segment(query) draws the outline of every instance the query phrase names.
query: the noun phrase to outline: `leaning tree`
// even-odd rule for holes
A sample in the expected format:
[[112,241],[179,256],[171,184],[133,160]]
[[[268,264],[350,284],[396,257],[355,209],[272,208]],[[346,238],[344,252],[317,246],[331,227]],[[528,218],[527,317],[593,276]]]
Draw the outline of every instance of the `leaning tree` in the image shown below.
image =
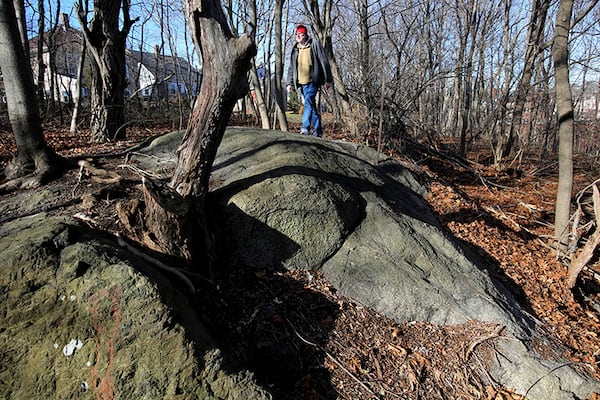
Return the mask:
[[248,88],[247,74],[256,51],[255,45],[249,35],[235,36],[231,31],[219,0],[186,0],[186,14],[194,44],[202,59],[203,77],[201,88],[192,113],[185,136],[178,150],[178,164],[168,188],[160,188],[146,180],[144,187],[146,198],[145,225],[149,232],[146,236],[146,244],[163,252],[191,261],[203,254],[210,254],[212,243],[205,210],[211,169],[235,104],[237,99],[247,94]]
[[[54,173],[58,171],[59,163],[62,159],[46,144],[43,133],[32,73],[26,54],[26,41],[22,40],[17,21],[25,22],[21,19],[17,19],[13,0],[1,0],[0,5],[0,66],[4,83],[9,117],[17,148],[17,154],[3,173],[9,181],[1,186],[1,190],[8,190],[19,187],[35,187],[45,182]],[[22,9],[23,0],[14,0],[19,3]]]

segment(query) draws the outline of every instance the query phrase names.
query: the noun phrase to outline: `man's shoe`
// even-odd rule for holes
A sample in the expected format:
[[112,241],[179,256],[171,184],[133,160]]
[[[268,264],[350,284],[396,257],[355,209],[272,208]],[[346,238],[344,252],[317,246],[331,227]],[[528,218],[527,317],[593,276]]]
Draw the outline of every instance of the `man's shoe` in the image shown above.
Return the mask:
[[301,129],[300,134],[305,135],[310,135],[310,131],[305,129]]

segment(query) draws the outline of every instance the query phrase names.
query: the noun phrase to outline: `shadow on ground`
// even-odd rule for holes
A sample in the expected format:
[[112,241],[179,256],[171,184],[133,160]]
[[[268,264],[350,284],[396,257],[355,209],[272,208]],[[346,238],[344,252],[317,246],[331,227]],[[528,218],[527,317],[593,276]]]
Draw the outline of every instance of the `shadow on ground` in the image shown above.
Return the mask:
[[[194,304],[198,315],[217,343],[232,369],[248,369],[256,375],[257,382],[271,393],[274,399],[337,399],[338,395],[331,383],[331,376],[325,365],[326,354],[325,349],[331,330],[339,313],[338,304],[308,286],[315,276],[313,271],[294,271],[295,278],[280,268],[281,260],[273,260],[273,268],[265,269],[241,268],[229,254],[221,257],[224,261],[213,269],[212,279],[201,282]],[[256,220],[251,225],[257,229],[253,234],[270,235],[282,235]],[[285,248],[291,253],[299,247],[292,243]],[[273,253],[279,255],[287,253],[280,250]],[[225,236],[217,240],[228,240]]]

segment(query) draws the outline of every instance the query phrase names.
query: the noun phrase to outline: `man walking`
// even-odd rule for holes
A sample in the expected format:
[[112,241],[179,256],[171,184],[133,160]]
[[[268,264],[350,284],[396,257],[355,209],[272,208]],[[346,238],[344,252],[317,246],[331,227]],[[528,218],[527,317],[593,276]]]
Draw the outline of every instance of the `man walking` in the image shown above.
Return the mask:
[[332,80],[332,75],[328,59],[322,46],[318,41],[309,37],[307,29],[303,24],[296,27],[295,36],[296,42],[291,51],[291,63],[288,72],[287,87],[288,92],[299,88],[304,99],[304,111],[302,121],[301,134],[311,135],[311,125],[313,130],[312,136],[322,137],[323,131],[320,112],[316,103],[316,96],[320,87],[324,84],[327,89],[331,86]]

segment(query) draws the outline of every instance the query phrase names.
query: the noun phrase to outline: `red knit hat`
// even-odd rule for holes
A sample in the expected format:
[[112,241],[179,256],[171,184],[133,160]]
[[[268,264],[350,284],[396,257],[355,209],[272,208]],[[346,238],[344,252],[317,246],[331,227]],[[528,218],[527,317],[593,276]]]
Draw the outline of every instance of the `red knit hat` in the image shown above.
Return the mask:
[[307,28],[303,25],[298,25],[296,29],[296,33],[305,33],[306,35],[307,31]]

